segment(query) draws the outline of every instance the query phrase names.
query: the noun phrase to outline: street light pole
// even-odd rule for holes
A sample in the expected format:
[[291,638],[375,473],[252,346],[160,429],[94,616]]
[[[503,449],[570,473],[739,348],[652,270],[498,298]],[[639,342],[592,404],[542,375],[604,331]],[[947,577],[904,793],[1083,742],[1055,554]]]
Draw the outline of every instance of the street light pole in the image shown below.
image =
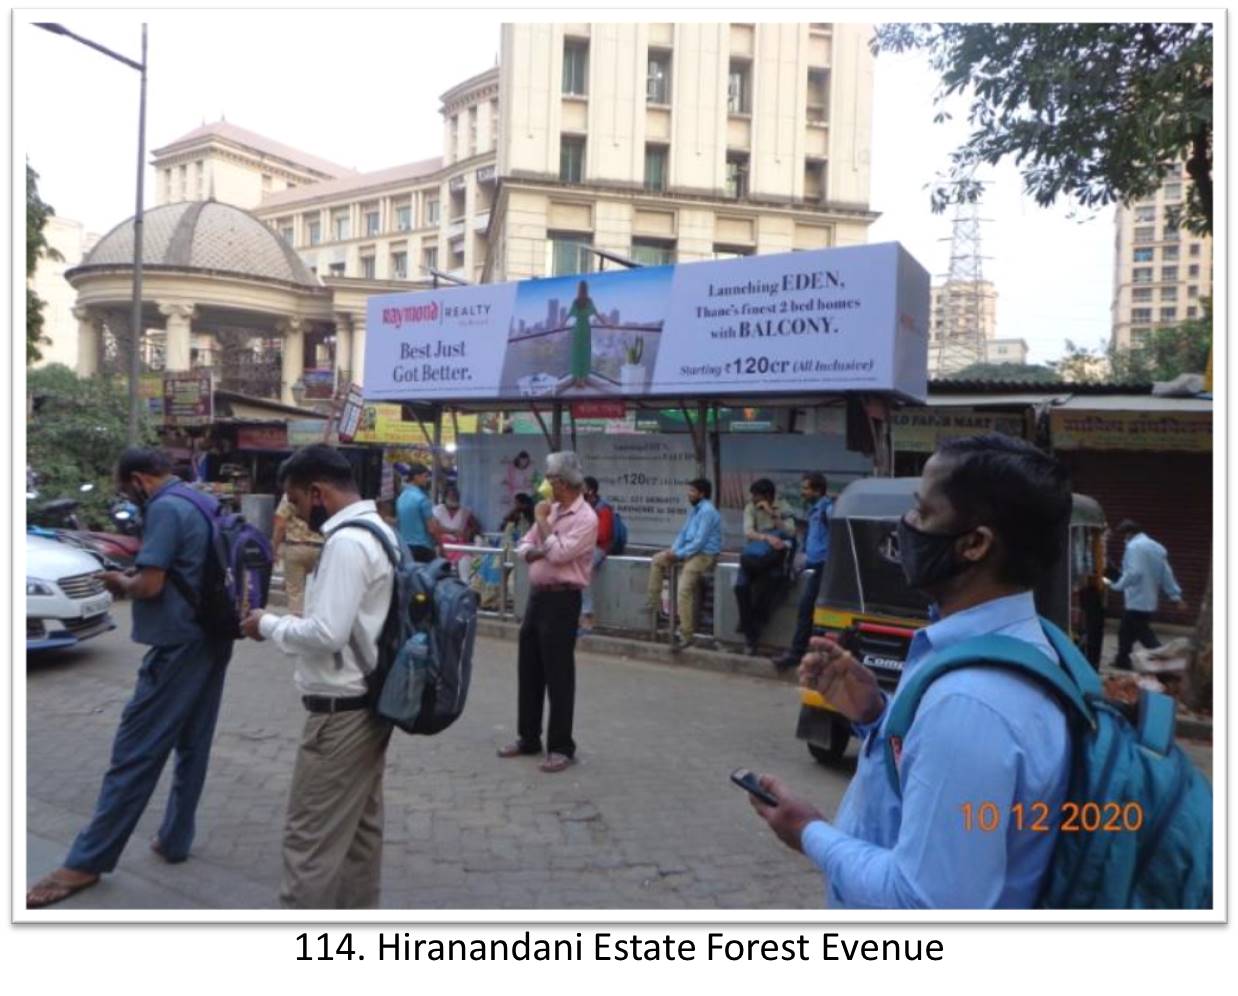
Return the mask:
[[141,50],[141,63],[136,62],[101,45],[74,33],[58,23],[35,22],[35,26],[52,33],[68,37],[140,72],[140,93],[136,204],[134,227],[133,296],[131,316],[131,345],[129,379],[129,412],[127,438],[130,444],[137,444],[140,410],[140,395],[139,388],[141,364],[140,351],[143,325],[142,314],[143,213],[147,63],[147,23],[142,23]]

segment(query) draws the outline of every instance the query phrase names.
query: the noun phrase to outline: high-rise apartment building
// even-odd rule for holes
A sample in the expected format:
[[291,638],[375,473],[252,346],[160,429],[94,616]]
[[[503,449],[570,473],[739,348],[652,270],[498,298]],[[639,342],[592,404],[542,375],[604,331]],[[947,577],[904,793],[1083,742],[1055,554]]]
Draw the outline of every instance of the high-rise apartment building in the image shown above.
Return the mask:
[[[947,281],[931,286],[930,323],[928,366],[930,378],[956,373],[965,366],[977,362],[1023,362],[1026,357],[1026,343],[1020,356],[1017,346],[1023,340],[996,340],[996,315],[997,291],[991,281],[965,282]],[[961,327],[982,346],[976,350],[952,350],[946,334],[951,327]]]
[[1174,214],[1184,209],[1188,178],[1184,170],[1163,183],[1153,195],[1127,206],[1118,206],[1115,216],[1115,258],[1112,309],[1112,346],[1121,349],[1137,348],[1153,330],[1203,316],[1203,299],[1212,294],[1212,238],[1195,235],[1175,223]]

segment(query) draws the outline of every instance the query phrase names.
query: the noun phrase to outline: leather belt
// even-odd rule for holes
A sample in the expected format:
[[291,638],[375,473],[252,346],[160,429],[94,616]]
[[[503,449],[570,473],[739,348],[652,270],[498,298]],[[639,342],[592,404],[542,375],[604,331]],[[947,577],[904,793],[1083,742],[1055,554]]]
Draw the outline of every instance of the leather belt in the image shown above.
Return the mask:
[[367,708],[370,702],[367,695],[348,697],[312,696],[302,696],[302,702],[307,711],[314,713],[332,713],[357,710]]

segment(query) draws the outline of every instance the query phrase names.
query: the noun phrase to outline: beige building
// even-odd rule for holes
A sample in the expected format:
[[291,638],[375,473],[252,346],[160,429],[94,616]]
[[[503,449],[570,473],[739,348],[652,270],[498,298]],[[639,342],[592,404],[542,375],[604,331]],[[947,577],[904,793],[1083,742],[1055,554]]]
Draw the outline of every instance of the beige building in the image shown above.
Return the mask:
[[79,222],[53,215],[47,220],[44,235],[50,247],[60,258],[41,257],[28,284],[45,303],[43,333],[48,342],[40,344],[42,358],[37,365],[57,363],[73,368],[78,367],[77,319],[74,314],[76,293],[64,276],[67,271],[77,265],[99,240],[98,234],[87,232]]
[[[928,369],[930,378],[955,373],[974,363],[1025,362],[1027,350],[1026,343],[1020,339],[997,340],[996,335],[997,290],[989,280],[975,282],[948,281],[932,286],[931,291]],[[1018,354],[1017,343],[1023,343],[1021,359],[1014,359]],[[962,336],[950,334],[952,327],[963,332]]]
[[1193,234],[1173,223],[1170,213],[1184,209],[1188,179],[1184,169],[1181,174],[1165,182],[1154,195],[1128,206],[1118,206],[1115,217],[1115,255],[1112,318],[1112,344],[1119,349],[1137,348],[1152,330],[1203,316],[1203,299],[1212,294],[1212,238]]
[[[863,243],[875,215],[868,208],[873,69],[868,26],[819,24],[507,24],[501,30],[501,63],[442,94],[443,156],[362,174],[225,122],[203,126],[153,151],[158,210],[181,209],[163,220],[181,231],[164,246],[169,265],[195,281],[153,308],[152,358],[170,369],[218,362],[218,328],[254,328],[253,362],[273,369],[262,383],[289,401],[310,365],[360,381],[367,295],[428,286],[432,269],[472,284],[596,269],[591,247],[652,264]],[[199,306],[198,297],[219,298],[199,285],[213,269],[185,256],[188,233],[221,253],[227,226],[239,226],[268,259],[261,296],[230,315]],[[92,295],[80,327],[95,342],[104,327],[124,321],[116,304],[124,237],[110,242],[105,266],[79,268]],[[241,216],[265,226],[288,258],[282,263]],[[219,273],[244,274],[243,260],[231,257]],[[277,300],[270,287],[283,281],[293,293]],[[79,368],[108,359],[99,346]],[[185,212],[195,202],[215,202],[207,213]]]

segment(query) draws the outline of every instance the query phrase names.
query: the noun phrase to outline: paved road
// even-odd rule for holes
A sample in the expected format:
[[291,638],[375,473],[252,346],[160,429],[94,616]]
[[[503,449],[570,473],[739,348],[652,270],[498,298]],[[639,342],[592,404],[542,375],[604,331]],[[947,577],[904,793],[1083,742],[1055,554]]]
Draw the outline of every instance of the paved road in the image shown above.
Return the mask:
[[[560,775],[543,775],[531,759],[499,760],[494,749],[513,738],[516,680],[514,646],[498,640],[479,640],[468,710],[450,730],[429,739],[395,733],[388,759],[383,905],[392,908],[813,908],[822,905],[821,881],[808,861],[782,847],[764,827],[726,776],[738,765],[779,772],[833,813],[850,776],[815,765],[793,733],[798,706],[795,691],[785,684],[592,654],[578,655],[577,765]],[[167,772],[115,873],[61,908],[263,908],[277,903],[282,816],[303,712],[292,688],[290,661],[264,646],[240,643],[230,668],[192,859],[181,866],[167,867],[146,850],[166,799]],[[28,875],[31,880],[57,864],[92,809],[121,708],[131,691],[138,661],[122,605],[117,632],[28,667]]]

